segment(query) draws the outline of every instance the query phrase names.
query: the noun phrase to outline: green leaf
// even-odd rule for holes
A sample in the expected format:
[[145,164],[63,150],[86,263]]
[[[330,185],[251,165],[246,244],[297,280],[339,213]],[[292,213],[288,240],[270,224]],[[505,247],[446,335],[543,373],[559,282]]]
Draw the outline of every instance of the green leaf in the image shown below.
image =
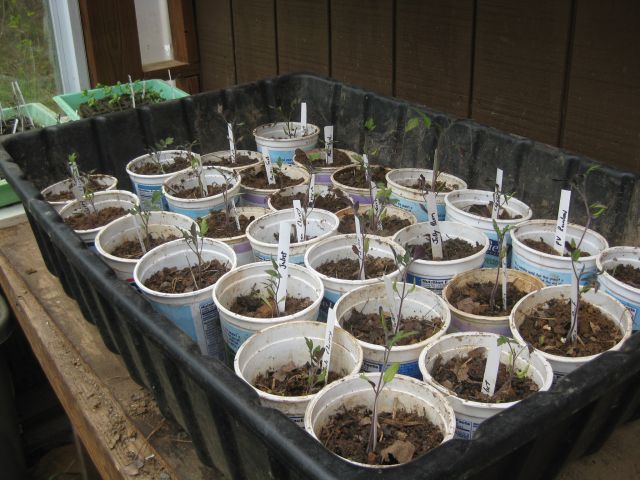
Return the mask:
[[383,376],[383,382],[386,384],[392,381],[399,369],[400,365],[398,362],[395,362],[392,364],[384,371]]
[[376,124],[374,122],[373,117],[372,119],[371,117],[367,119],[364,125],[364,126],[368,131],[372,131],[376,128]]
[[312,352],[313,346],[313,341],[310,339],[306,337],[304,337],[306,344],[307,347],[310,352]]
[[389,348],[391,348],[397,344],[397,343],[403,339],[417,334],[417,332],[413,331],[403,331],[401,330],[396,333],[392,338],[389,343]]
[[420,120],[418,117],[417,117],[410,118],[405,127],[405,132],[409,132],[419,126]]
[[502,335],[498,338],[497,343],[497,345],[500,346],[505,344],[510,343],[510,339],[507,337],[503,335]]
[[363,380],[364,380],[369,383],[371,387],[375,390],[376,386],[374,382],[367,377],[366,374],[362,373],[361,373],[359,377],[360,378]]
[[200,230],[200,234],[201,236],[205,236],[208,231],[208,222],[206,218],[203,218],[200,222],[200,226],[199,224]]

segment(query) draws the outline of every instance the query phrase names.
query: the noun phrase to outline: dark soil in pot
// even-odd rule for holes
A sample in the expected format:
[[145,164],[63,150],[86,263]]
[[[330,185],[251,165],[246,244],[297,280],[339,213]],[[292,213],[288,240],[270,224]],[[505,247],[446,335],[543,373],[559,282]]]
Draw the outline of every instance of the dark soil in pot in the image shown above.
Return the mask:
[[184,156],[176,155],[171,162],[163,163],[161,168],[157,163],[150,159],[144,161],[137,164],[133,165],[131,169],[134,173],[142,175],[158,175],[178,172],[191,166],[191,162],[190,159]]
[[[204,195],[202,189],[198,186],[186,188],[182,185],[167,187],[173,196],[184,199],[199,199],[211,197],[225,191],[225,185],[206,185],[207,193],[208,194]],[[181,183],[185,183],[183,179]]]
[[325,167],[340,167],[349,165],[353,163],[347,154],[337,149],[333,149],[333,162],[331,165],[327,165],[324,153],[314,158],[309,158],[308,153],[300,149],[296,149],[295,154],[295,161],[313,170]]
[[613,268],[606,271],[616,279],[632,287],[640,289],[640,268],[637,268],[630,265],[618,265]]
[[[292,361],[275,370],[271,369],[264,373],[260,373],[253,382],[253,387],[270,394],[282,396],[298,396],[311,395],[317,393],[325,386],[325,382],[323,381],[309,385],[309,374],[310,366],[308,362],[304,365],[300,366],[296,366]],[[347,372],[341,372],[329,371],[327,384],[346,376]],[[321,370],[316,368],[311,373],[316,380],[320,375]]]
[[[554,247],[545,242],[541,237],[539,240],[527,239],[522,240],[523,244],[537,251],[551,255],[560,256]],[[564,257],[569,257],[571,249],[569,242],[565,242],[565,250]],[[582,257],[586,257],[591,255],[587,252],[582,251],[580,255]]]
[[[343,259],[326,261],[314,269],[325,276],[347,280],[360,280],[359,274],[360,268],[358,259],[345,258]],[[393,259],[366,255],[364,263],[365,275],[366,279],[378,278],[397,269]]]
[[436,357],[431,373],[434,380],[463,399],[486,403],[503,403],[521,400],[531,395],[539,390],[537,384],[528,377],[518,378],[515,374],[510,375],[506,364],[500,363],[498,370],[494,395],[488,396],[482,392],[482,387],[486,361],[486,350],[483,346],[472,350],[467,354],[454,357],[444,363],[441,357]]
[[210,212],[206,219],[208,223],[208,230],[205,236],[211,238],[226,238],[233,237],[245,234],[246,228],[256,217],[252,216],[238,215],[240,226],[239,232],[233,215],[228,219],[225,211],[219,211],[215,212]]
[[273,168],[273,173],[275,180],[275,185],[269,184],[264,167],[262,167],[257,173],[250,170],[241,171],[241,183],[246,187],[260,189],[281,189],[288,186],[298,185],[304,183],[304,179],[302,178],[295,179],[289,177],[277,169]]
[[64,223],[68,225],[75,230],[89,230],[104,226],[114,220],[127,214],[128,211],[121,207],[106,207],[95,212],[85,213],[77,213],[64,219]]
[[507,308],[505,309],[502,304],[502,290],[501,283],[498,284],[498,288],[495,297],[495,309],[491,309],[490,302],[491,294],[494,287],[494,282],[475,282],[460,286],[451,286],[449,290],[448,299],[449,303],[462,311],[470,314],[493,317],[508,316],[516,303],[529,292],[518,289],[512,282],[507,282]]
[[[99,179],[104,178],[104,175],[90,175],[89,180],[84,186],[85,190],[93,192],[103,191],[107,189],[110,185],[104,184],[99,182]],[[75,199],[74,195],[70,189],[57,193],[49,192],[44,196],[45,200],[52,202],[65,201],[70,201]],[[68,178],[67,180],[72,180]]]
[[[430,192],[431,188],[431,182],[426,182],[424,186],[421,185],[419,180],[415,180],[406,180],[396,181],[396,183],[405,187],[421,191],[423,190],[423,188]],[[450,185],[443,181],[436,181],[436,193],[447,193],[458,189],[458,185]]]
[[329,417],[327,424],[322,428],[318,436],[321,443],[328,449],[336,454],[354,461],[367,464],[390,465],[407,462],[422,455],[440,444],[444,438],[440,429],[423,416],[400,409],[393,412],[381,412],[378,416],[379,426],[378,430],[382,438],[378,443],[376,451],[368,456],[367,447],[371,422],[371,410],[364,406],[358,406],[354,408],[341,410]]
[[241,155],[237,154],[235,163],[232,163],[230,157],[226,158],[222,158],[221,161],[214,161],[207,159],[202,159],[202,164],[205,166],[220,166],[233,168],[234,167],[244,166],[256,164],[260,162],[258,159],[250,157],[246,155]]
[[608,350],[616,345],[622,339],[623,335],[615,322],[601,312],[599,308],[585,301],[580,302],[578,313],[578,340],[574,343],[570,342],[567,338],[571,322],[570,300],[563,298],[555,298],[539,306],[532,312],[526,315],[524,320],[518,329],[524,340],[532,344],[535,348],[547,353],[557,355],[569,357],[578,357],[594,355]]
[[[442,242],[443,250],[443,260],[434,260],[437,261],[450,261],[469,257],[482,250],[483,246],[478,243],[474,245],[460,238],[450,238],[452,239],[447,239]],[[406,245],[405,248],[411,248],[415,249],[418,245],[420,248],[420,260],[434,261],[432,254],[432,251],[430,239],[426,239],[427,241],[419,245],[415,244]]]
[[[365,170],[363,166],[354,166],[354,167],[335,173],[334,178],[337,182],[350,187],[368,189],[370,184],[366,181]],[[381,166],[370,165],[372,177],[371,179],[377,184],[382,183],[386,184],[386,180],[385,176],[388,171],[388,169]]]
[[[381,221],[382,225],[382,230],[377,230],[375,225],[372,225],[372,221],[370,217],[366,215],[363,227],[366,233],[381,236],[391,236],[401,229],[410,225],[412,221],[393,215],[388,215],[383,217]],[[350,234],[355,233],[355,219],[353,214],[347,214],[340,217],[338,232],[342,234]]]
[[[487,218],[491,218],[492,214],[493,206],[493,202],[489,202],[488,204],[478,204],[472,205],[466,208],[467,212],[483,217]],[[504,220],[512,220],[524,218],[518,214],[511,215],[507,210],[503,209],[498,216],[499,219]]]
[[[97,115],[126,110],[134,107],[129,92],[123,92],[115,102],[112,96],[107,96],[101,99],[95,99],[94,104],[82,103],[78,108],[78,113],[81,118],[88,118]],[[141,91],[134,93],[136,107],[162,102],[164,100],[159,93],[149,88],[146,88],[144,99]]]
[[[121,243],[109,253],[112,255],[119,258],[130,259],[140,259],[144,254],[138,240],[128,240]],[[161,235],[159,236],[151,234],[146,238],[145,245],[147,251],[170,241],[178,239],[178,237],[174,235]]]
[[268,304],[260,297],[259,292],[254,290],[250,294],[238,296],[234,302],[228,309],[239,315],[257,318],[275,318],[294,314],[299,312],[310,306],[314,302],[308,298],[297,298],[287,294],[285,302],[285,311],[278,314],[276,314],[272,304],[272,299]]
[[[333,193],[329,193],[325,195],[317,195],[314,200],[314,208],[319,209],[326,210],[334,213],[349,206],[348,201],[344,198],[338,196]],[[293,200],[299,200],[305,207],[307,199],[307,194],[304,192],[300,192],[293,195],[282,195],[280,191],[271,195],[271,205],[278,210],[292,208]]]
[[[212,285],[224,274],[229,270],[228,266],[216,260],[212,260],[207,262],[203,262],[199,276],[197,264],[191,268],[187,267],[179,269],[176,267],[166,267],[150,276],[143,284],[148,288],[158,292],[174,294],[185,293],[191,292],[205,288]],[[193,282],[195,277],[197,285]]]
[[[12,134],[17,117],[2,120],[2,135]],[[18,117],[18,124],[16,128],[16,133],[25,132],[38,127],[34,127],[26,118],[23,125],[20,123],[20,119]]]
[[[360,341],[382,346],[386,344],[385,334],[381,324],[380,317],[378,313],[365,314],[353,308],[348,319],[342,321],[342,327]],[[426,319],[416,316],[403,317],[399,326],[399,330],[406,332],[415,332],[415,334],[404,338],[397,342],[397,346],[410,345],[426,340],[442,329],[443,323],[439,317]],[[393,329],[390,315],[385,314],[385,320],[388,331],[393,331]]]

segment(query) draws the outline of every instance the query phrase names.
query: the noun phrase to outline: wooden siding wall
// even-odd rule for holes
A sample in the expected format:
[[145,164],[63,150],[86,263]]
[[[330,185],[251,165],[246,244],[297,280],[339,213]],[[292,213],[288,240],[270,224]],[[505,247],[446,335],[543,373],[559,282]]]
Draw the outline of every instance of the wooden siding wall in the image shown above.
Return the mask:
[[604,1],[598,0],[352,0],[195,0],[201,62],[201,89],[216,89],[289,72],[315,72],[386,95],[392,95],[547,143],[578,152],[629,171],[640,172],[640,4],[635,0]]

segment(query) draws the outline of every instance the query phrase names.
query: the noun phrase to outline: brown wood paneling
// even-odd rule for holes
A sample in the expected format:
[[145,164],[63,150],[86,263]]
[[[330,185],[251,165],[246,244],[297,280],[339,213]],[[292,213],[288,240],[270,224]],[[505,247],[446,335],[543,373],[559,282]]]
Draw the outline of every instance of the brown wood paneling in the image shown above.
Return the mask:
[[328,0],[277,0],[277,28],[279,73],[306,71],[326,75],[330,73]]
[[604,2],[593,0],[582,0],[577,4],[574,42],[568,92],[565,127],[561,145],[567,149],[586,154],[596,159],[630,171],[640,172],[640,40],[637,33],[640,23],[640,2],[633,1]]
[[472,63],[474,8],[474,0],[460,0],[453,2],[446,0],[405,0],[396,3],[396,96],[420,103],[435,109],[465,117],[469,115],[469,99]]
[[200,91],[199,84],[199,76],[195,75],[195,76],[186,77],[182,78],[176,78],[176,86],[180,89],[190,94],[195,94]]
[[142,70],[134,3],[134,0],[104,0],[100,1],[80,0],[80,9],[90,77],[92,85],[99,83],[111,85],[119,81],[126,81],[129,74],[133,79],[142,78]]
[[236,83],[232,21],[230,0],[196,0],[196,17],[201,68],[200,73],[200,85],[203,91],[224,88]]
[[274,0],[232,0],[235,51],[237,83],[249,82],[277,75],[277,59]]
[[331,5],[331,54],[332,76],[346,83],[351,83],[382,94],[393,95],[393,0],[370,0],[364,3],[356,0],[332,0]]
[[197,41],[195,29],[195,22],[194,18],[193,5],[191,0],[167,0],[167,4],[169,16],[174,55],[175,60],[191,63],[198,61]]
[[477,121],[550,144],[557,143],[560,127],[560,108],[564,83],[571,7],[571,0],[540,0],[536,2],[521,2],[509,0],[481,0],[477,4],[475,55],[471,115]]

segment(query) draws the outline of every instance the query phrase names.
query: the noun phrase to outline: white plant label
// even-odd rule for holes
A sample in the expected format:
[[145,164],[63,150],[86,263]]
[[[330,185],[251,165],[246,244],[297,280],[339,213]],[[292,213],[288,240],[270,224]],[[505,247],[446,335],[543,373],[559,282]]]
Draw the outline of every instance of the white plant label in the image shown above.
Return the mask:
[[496,171],[496,176],[494,188],[493,203],[492,215],[492,219],[497,219],[499,215],[500,198],[502,190],[503,174],[503,170],[498,168]]
[[336,315],[334,308],[330,307],[327,314],[327,323],[325,331],[324,346],[324,350],[321,362],[322,370],[326,370],[325,381],[325,385],[327,382],[330,366],[332,348],[334,331],[335,331],[335,326],[337,322]]
[[263,159],[265,167],[265,170],[268,182],[271,185],[275,185],[276,181],[274,176],[272,163],[270,158],[268,149],[264,148],[262,153],[263,155]]
[[430,228],[430,241],[432,252],[432,257],[435,259],[443,259],[442,234],[439,225],[436,196],[435,192],[432,190],[427,193],[426,199],[428,216],[428,224]]
[[333,154],[334,156],[333,147],[333,126],[324,126],[324,140],[325,144],[326,164],[331,166],[333,163]]
[[571,190],[562,190],[560,200],[560,201],[555,232],[554,247],[557,253],[562,256],[564,254],[566,238],[566,232],[568,223],[569,213],[571,194]]
[[309,182],[308,193],[308,197],[307,202],[308,208],[312,209],[314,204],[315,198],[315,174],[311,174],[310,183]]
[[487,357],[484,374],[481,391],[486,395],[490,396],[494,395],[497,376],[498,372],[500,356],[500,348],[496,345],[488,348]]
[[381,231],[383,227],[381,219],[381,213],[382,208],[380,202],[378,198],[378,191],[377,187],[373,181],[370,182],[371,193],[373,200],[373,209],[374,217],[376,220],[376,230]]
[[235,142],[232,125],[229,123],[227,123],[228,131],[229,148],[230,152],[230,157],[231,163],[236,163],[236,149]]
[[356,245],[358,252],[359,263],[361,275],[361,280],[365,280],[365,275],[363,265],[364,267],[364,260],[365,256],[364,247],[364,241],[361,228],[360,221],[357,215],[355,217],[354,215],[355,225],[356,241]]
[[234,197],[231,201],[231,211],[235,221],[237,229],[239,232],[241,229],[240,221],[239,219],[239,215],[236,208],[235,198]]
[[301,242],[305,241],[304,214],[301,202],[300,200],[293,200],[294,220],[295,230],[296,228],[297,241]]
[[301,119],[300,121],[303,132],[306,136],[307,128],[307,106],[306,102],[302,102],[301,105]]
[[[502,287],[502,301],[503,309],[507,311],[507,256],[505,251],[505,254],[501,261],[501,273],[502,281],[501,279]],[[507,247],[502,247],[505,248]]]
[[132,103],[132,107],[136,109],[135,95],[132,80],[131,75],[128,75],[129,85]]
[[290,235],[291,223],[287,221],[280,222],[278,248],[278,256],[276,261],[278,266],[278,272],[281,278],[280,277],[276,294],[277,309],[279,313],[284,312],[286,307],[285,303],[286,299],[288,276],[288,266],[290,246]]
[[367,154],[363,154],[363,164],[365,171],[365,179],[368,181],[372,180],[370,179],[369,160]]
[[135,228],[136,235],[143,253],[146,254],[147,251],[144,242],[141,232],[141,229],[138,222],[137,215],[133,214],[132,218]]
[[[85,193],[84,186],[81,179],[77,165],[75,162],[69,162],[69,167],[72,183],[71,191],[75,199],[79,200],[80,202],[84,202]],[[83,206],[84,209],[84,203]]]
[[397,326],[398,316],[400,312],[396,312],[396,304],[395,297],[393,289],[393,282],[389,276],[384,276],[384,281],[386,294],[387,298],[387,302],[390,308],[391,315],[392,329],[395,333]]

